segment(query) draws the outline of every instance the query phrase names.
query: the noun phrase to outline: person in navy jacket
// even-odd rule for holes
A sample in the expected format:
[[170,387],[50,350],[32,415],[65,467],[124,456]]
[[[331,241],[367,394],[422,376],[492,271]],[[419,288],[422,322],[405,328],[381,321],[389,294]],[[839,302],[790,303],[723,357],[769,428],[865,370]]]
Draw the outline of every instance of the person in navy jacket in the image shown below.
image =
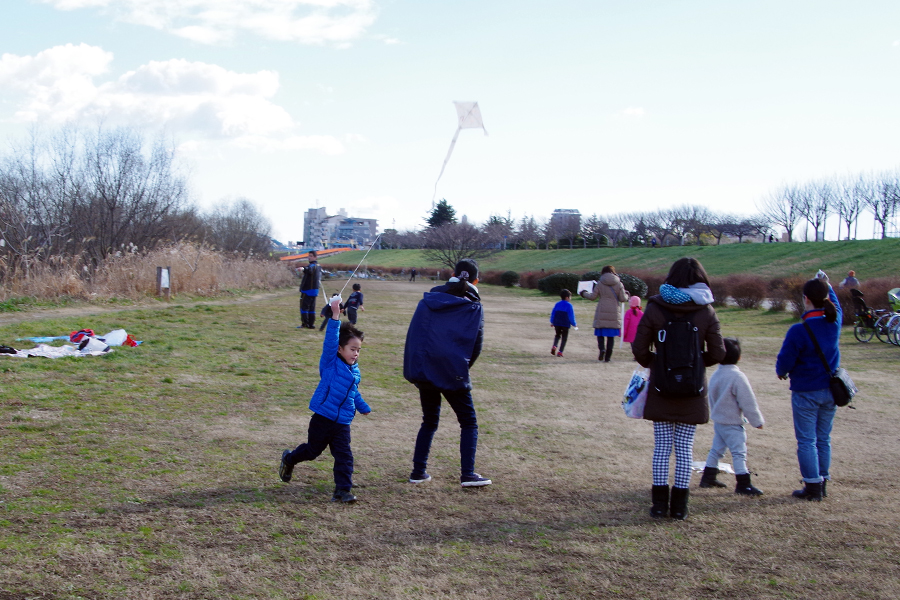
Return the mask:
[[492,484],[491,480],[483,477],[474,471],[478,432],[477,418],[471,393],[472,387],[469,372],[481,352],[483,337],[483,312],[477,287],[478,267],[474,260],[465,259],[457,263],[453,277],[444,285],[432,288],[418,304],[407,333],[404,357],[404,377],[419,389],[423,418],[416,441],[410,483],[422,483],[432,480],[426,470],[431,444],[439,423],[442,396],[446,399],[455,413],[460,426],[461,483],[462,487],[478,487]]
[[[831,375],[840,365],[839,335],[842,322],[842,308],[824,273],[820,271],[816,278],[806,282],[803,287],[804,312],[801,323],[795,324],[789,328],[776,361],[776,373],[780,379],[789,379],[792,393],[792,409],[799,465],[804,488],[793,492],[793,497],[819,502],[826,494],[826,481],[830,479],[831,446],[830,437],[837,408],[831,393],[829,383]],[[828,363],[827,371],[813,343],[806,326],[810,328]]]
[[339,319],[341,298],[336,295],[331,300],[332,317],[329,321],[323,343],[323,350],[319,365],[320,381],[309,403],[309,409],[314,412],[310,420],[307,442],[298,446],[295,450],[283,450],[278,476],[285,482],[290,482],[294,464],[315,459],[329,446],[335,461],[334,470],[335,490],[331,501],[352,502],[357,498],[351,493],[354,462],[350,444],[350,425],[357,411],[366,416],[372,411],[359,392],[360,372],[357,362],[364,334],[349,323],[342,325]]

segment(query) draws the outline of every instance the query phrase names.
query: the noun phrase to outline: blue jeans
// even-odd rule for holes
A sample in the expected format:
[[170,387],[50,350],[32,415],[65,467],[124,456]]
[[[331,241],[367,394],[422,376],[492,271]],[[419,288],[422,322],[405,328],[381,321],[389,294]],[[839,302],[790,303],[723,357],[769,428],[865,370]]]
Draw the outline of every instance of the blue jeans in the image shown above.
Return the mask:
[[438,428],[441,408],[441,396],[443,395],[454,411],[461,428],[460,439],[461,477],[471,476],[474,472],[475,457],[477,445],[478,431],[477,419],[470,390],[443,390],[419,388],[423,419],[416,441],[413,460],[414,475],[425,475],[427,463],[433,438]]
[[830,389],[811,391],[792,391],[792,409],[799,465],[803,481],[809,483],[817,483],[830,478],[831,447],[830,436],[837,408],[834,402]]

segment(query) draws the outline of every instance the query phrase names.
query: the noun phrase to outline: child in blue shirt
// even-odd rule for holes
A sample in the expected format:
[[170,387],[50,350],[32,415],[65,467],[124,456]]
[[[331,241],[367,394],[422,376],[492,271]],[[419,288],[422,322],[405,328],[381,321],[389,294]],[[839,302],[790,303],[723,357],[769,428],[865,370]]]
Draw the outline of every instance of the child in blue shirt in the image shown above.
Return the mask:
[[551,349],[551,354],[562,358],[568,335],[569,328],[574,327],[577,331],[577,326],[573,307],[570,301],[571,297],[571,292],[566,289],[561,289],[560,294],[561,300],[556,303],[553,308],[550,319],[551,326],[555,327],[555,335]]
[[331,313],[323,343],[323,350],[319,365],[320,381],[310,401],[309,407],[314,413],[310,420],[307,442],[298,446],[295,450],[283,450],[278,476],[286,483],[290,482],[294,465],[300,462],[314,460],[329,446],[335,460],[334,471],[335,489],[332,500],[348,503],[356,501],[356,496],[351,493],[354,461],[350,445],[350,425],[357,411],[366,416],[372,411],[359,393],[360,372],[357,362],[364,334],[349,323],[342,325],[339,319],[341,298],[336,294],[331,300]]

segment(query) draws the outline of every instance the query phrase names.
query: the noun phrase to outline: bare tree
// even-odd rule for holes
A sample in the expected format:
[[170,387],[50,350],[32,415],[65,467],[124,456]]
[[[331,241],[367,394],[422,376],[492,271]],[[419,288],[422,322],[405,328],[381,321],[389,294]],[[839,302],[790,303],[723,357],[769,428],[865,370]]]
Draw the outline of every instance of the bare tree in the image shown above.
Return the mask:
[[874,183],[874,192],[871,197],[866,199],[866,205],[872,212],[876,221],[880,225],[882,230],[881,235],[882,239],[887,238],[887,229],[891,219],[895,216],[900,200],[900,175],[896,172],[885,172],[878,175]]
[[506,244],[513,233],[515,224],[509,213],[505,217],[498,215],[490,215],[483,228],[484,233],[501,249],[506,249]]
[[847,226],[847,239],[856,239],[856,233],[850,233],[854,224],[858,225],[859,216],[866,205],[866,199],[875,195],[870,180],[866,179],[862,174],[852,179],[846,179],[841,182],[837,191],[835,205],[839,218]]
[[492,254],[497,251],[492,246],[489,238],[484,232],[469,224],[457,223],[448,223],[441,226],[427,228],[423,234],[425,245],[424,256],[427,260],[437,262],[452,269],[463,258],[481,259]]
[[269,250],[272,225],[257,206],[247,198],[241,197],[233,200],[224,200],[212,208],[204,219],[209,233],[206,239],[220,250],[241,254],[245,259],[255,255],[263,255]]
[[789,242],[793,241],[793,232],[802,215],[800,208],[800,195],[796,186],[785,185],[762,199],[757,206],[762,216],[773,224],[783,227],[787,234]]

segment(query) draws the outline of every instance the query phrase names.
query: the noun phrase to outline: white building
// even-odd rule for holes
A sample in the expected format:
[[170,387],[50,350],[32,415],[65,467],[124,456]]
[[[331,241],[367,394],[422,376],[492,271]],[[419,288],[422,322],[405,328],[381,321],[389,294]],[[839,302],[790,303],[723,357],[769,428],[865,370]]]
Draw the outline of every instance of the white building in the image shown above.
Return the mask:
[[349,217],[345,209],[341,208],[337,215],[328,215],[325,208],[307,209],[304,218],[304,246],[310,249],[321,249],[337,247],[366,247],[372,244],[377,236],[377,220]]

